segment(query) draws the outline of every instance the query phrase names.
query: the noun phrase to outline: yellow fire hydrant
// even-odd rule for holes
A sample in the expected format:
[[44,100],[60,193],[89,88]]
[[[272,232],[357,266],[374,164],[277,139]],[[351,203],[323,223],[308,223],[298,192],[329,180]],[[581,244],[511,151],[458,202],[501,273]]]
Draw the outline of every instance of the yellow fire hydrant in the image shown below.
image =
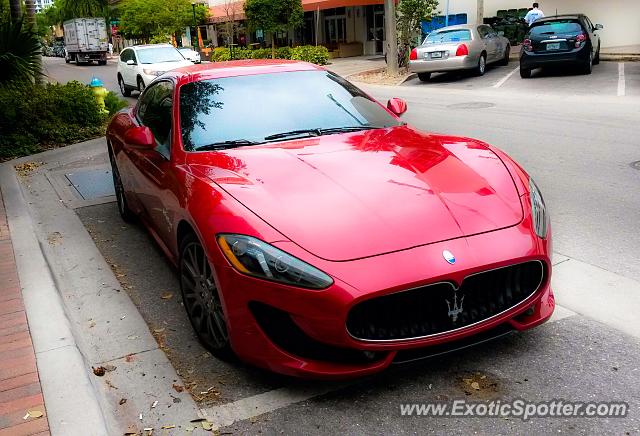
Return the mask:
[[92,81],[90,82],[90,86],[98,104],[100,107],[102,113],[107,114],[109,113],[106,107],[105,103],[105,99],[108,94],[108,90],[104,86],[101,80],[97,77],[93,77]]

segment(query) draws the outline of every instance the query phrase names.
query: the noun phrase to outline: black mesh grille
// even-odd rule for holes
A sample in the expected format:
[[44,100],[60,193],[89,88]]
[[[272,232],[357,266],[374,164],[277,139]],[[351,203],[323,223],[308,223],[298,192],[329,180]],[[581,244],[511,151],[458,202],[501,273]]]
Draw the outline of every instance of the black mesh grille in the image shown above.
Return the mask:
[[533,261],[468,276],[456,291],[451,283],[440,283],[383,296],[362,302],[354,306],[349,313],[347,320],[347,329],[354,338],[366,340],[394,340],[429,336],[465,327],[495,316],[524,301],[535,292],[543,281],[544,269],[541,262]]

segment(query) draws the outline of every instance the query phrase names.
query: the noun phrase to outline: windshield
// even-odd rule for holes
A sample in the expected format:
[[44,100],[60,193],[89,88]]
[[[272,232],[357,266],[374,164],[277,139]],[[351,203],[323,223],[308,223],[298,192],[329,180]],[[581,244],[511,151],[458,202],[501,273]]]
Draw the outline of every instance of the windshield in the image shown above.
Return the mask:
[[166,62],[175,62],[182,61],[185,59],[178,50],[172,47],[157,47],[153,48],[147,48],[136,51],[138,58],[140,64],[150,64]]
[[582,32],[582,28],[580,24],[574,20],[558,20],[560,21],[545,22],[544,24],[536,25],[531,28],[530,32],[532,36],[544,35],[563,34],[573,34]]
[[[301,137],[306,129],[323,135],[322,130],[341,128],[355,130],[376,127],[387,127],[401,125],[399,121],[353,85],[332,73],[324,71],[302,71],[252,75],[215,79],[189,83],[180,87],[180,121],[184,150],[193,151],[208,145],[229,142],[259,143],[277,139],[295,139],[297,134],[281,135],[288,132],[299,132],[296,137]],[[267,138],[274,135],[279,138]]]
[[471,34],[470,30],[464,29],[459,29],[455,30],[442,30],[444,31],[433,32],[427,36],[424,42],[425,44],[430,43],[452,42],[467,41],[471,41]]

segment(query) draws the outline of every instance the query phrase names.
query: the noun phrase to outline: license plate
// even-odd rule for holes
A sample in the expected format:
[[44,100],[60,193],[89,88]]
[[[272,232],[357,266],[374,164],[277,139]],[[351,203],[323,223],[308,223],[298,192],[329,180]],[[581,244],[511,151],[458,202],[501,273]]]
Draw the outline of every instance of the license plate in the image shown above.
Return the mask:
[[548,43],[546,47],[547,50],[559,50],[560,48],[560,43]]
[[438,58],[442,58],[442,52],[432,52],[431,54],[431,58],[433,59]]

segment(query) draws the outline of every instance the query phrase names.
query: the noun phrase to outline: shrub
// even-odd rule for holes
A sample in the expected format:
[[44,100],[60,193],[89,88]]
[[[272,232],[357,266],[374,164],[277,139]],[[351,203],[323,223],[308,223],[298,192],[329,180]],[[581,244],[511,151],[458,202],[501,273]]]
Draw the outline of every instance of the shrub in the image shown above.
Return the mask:
[[291,51],[291,59],[304,61],[320,65],[326,65],[329,58],[329,54],[327,48],[323,46],[315,46],[308,45],[304,46],[294,47]]
[[261,48],[257,49],[251,50],[251,55],[252,59],[270,59],[271,57],[271,49]]
[[278,48],[277,47],[276,56],[279,59],[291,59],[291,48],[287,46]]
[[110,116],[114,115],[118,111],[128,106],[128,102],[120,97],[115,93],[110,90],[105,99],[105,106],[108,111]]
[[43,86],[26,84],[0,89],[0,160],[38,152],[52,146],[82,141],[104,134],[106,116],[102,114],[90,87],[74,81],[64,85],[50,84]]
[[[313,63],[320,65],[326,65],[329,58],[327,47],[306,45],[293,48],[287,47],[281,47],[276,50],[276,58],[281,59],[291,59],[300,60]],[[271,58],[271,49],[258,49],[250,50],[242,48],[233,49],[234,59],[267,59]],[[213,50],[211,57],[211,61],[216,62],[227,61],[231,59],[229,50],[228,48],[218,47]]]

